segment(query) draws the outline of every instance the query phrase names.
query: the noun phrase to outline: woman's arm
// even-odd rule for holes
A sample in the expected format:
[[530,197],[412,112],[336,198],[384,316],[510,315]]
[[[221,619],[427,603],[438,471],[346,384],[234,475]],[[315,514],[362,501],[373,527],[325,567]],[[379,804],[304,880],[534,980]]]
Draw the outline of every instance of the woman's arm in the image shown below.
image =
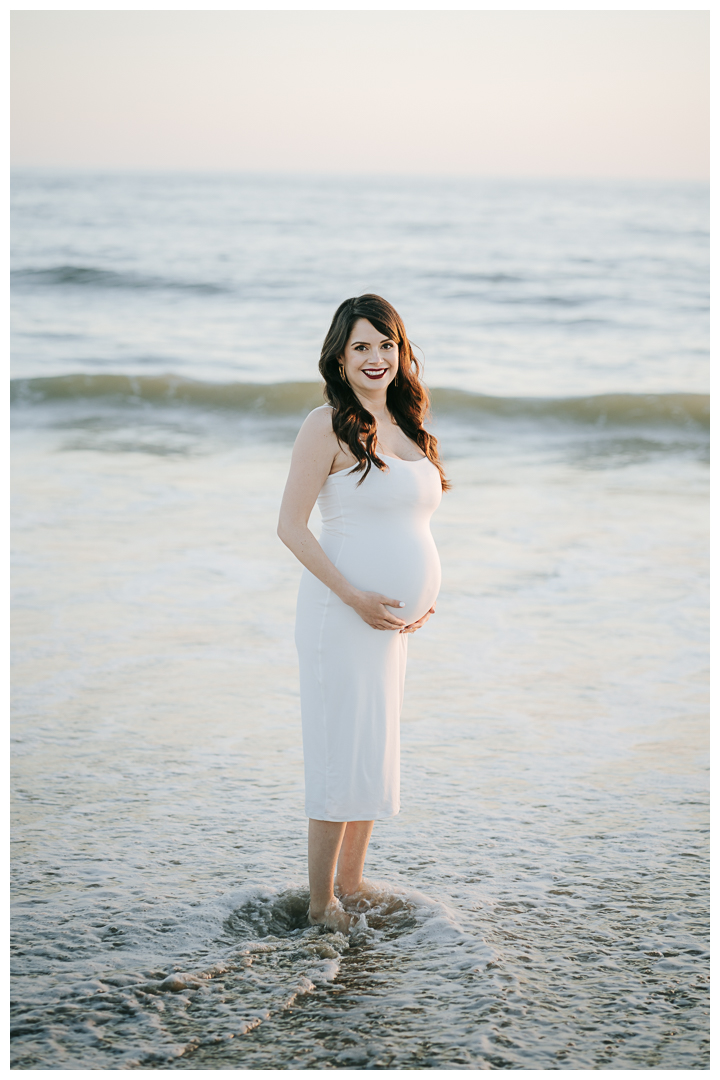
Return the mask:
[[320,408],[313,411],[306,419],[298,435],[293,451],[290,470],[281,506],[278,527],[278,536],[308,570],[335,593],[342,601],[350,606],[372,627],[383,630],[400,630],[406,624],[387,610],[387,606],[401,608],[405,603],[376,593],[362,591],[351,585],[332,563],[306,524],[318,495],[330,472],[338,450],[338,442],[332,429],[331,414],[329,408]]

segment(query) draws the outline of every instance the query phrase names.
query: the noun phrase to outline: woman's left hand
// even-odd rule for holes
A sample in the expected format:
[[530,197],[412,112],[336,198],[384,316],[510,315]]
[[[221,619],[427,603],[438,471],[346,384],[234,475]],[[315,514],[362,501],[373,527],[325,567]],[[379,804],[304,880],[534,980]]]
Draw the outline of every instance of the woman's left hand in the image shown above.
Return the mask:
[[434,603],[427,613],[421,618],[415,622],[407,626],[400,631],[400,633],[413,633],[424,625],[432,614],[434,614],[436,609]]

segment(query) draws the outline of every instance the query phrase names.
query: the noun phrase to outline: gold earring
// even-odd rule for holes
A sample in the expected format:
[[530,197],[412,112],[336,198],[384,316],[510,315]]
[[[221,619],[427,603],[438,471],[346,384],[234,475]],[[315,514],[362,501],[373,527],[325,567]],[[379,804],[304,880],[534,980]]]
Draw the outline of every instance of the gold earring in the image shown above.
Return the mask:
[[339,364],[339,368],[340,374],[343,380],[347,383],[347,378],[346,378],[344,365]]
[[399,385],[398,382],[399,368],[398,371],[396,374],[394,381],[395,386],[397,387]]

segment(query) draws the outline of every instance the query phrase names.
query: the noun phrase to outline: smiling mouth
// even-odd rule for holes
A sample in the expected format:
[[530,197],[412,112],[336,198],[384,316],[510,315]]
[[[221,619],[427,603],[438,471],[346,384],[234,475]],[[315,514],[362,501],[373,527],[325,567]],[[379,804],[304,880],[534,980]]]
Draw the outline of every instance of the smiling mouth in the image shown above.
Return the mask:
[[390,369],[384,368],[386,369],[362,369],[364,375],[369,378],[376,381],[380,380],[386,373]]

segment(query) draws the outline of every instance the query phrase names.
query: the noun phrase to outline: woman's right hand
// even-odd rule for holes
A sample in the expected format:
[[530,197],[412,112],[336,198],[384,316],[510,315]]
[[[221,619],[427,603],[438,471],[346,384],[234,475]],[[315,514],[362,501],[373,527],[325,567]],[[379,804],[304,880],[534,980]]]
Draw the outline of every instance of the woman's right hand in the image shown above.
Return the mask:
[[368,625],[379,630],[400,630],[406,625],[405,621],[397,617],[388,611],[388,607],[400,608],[404,607],[404,602],[373,592],[358,592],[357,596],[350,601],[350,605]]

